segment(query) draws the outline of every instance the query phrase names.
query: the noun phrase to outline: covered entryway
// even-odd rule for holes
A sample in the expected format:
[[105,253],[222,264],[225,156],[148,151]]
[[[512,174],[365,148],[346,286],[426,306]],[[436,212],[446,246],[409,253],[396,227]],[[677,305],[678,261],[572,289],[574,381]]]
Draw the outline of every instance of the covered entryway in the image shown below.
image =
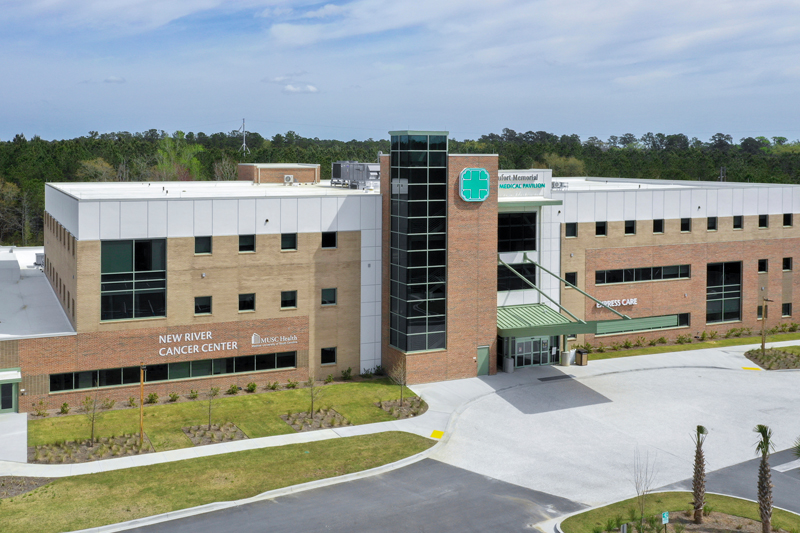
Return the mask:
[[19,369],[6,369],[0,371],[0,414],[9,413],[14,413],[18,412],[18,398],[19,394],[18,387],[21,380],[21,374]]

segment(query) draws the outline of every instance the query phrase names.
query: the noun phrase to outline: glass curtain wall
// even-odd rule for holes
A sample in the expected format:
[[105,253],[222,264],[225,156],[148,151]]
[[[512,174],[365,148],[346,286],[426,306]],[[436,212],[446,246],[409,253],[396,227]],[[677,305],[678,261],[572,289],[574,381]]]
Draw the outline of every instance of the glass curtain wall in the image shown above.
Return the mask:
[[711,263],[707,265],[707,323],[734,321],[741,320],[742,276],[742,262],[729,262],[727,263]]
[[390,297],[390,344],[405,352],[446,348],[446,329],[447,155],[448,143],[447,132],[404,132],[391,132],[391,182]]
[[101,242],[101,320],[115,320],[166,316],[166,239],[156,239],[154,240],[137,240],[105,241]]

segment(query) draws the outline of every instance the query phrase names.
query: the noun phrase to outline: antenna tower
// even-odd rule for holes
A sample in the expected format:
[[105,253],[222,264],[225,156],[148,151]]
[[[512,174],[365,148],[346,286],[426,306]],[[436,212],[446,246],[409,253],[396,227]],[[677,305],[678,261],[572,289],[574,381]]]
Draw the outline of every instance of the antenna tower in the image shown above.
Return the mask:
[[244,154],[245,153],[249,155],[250,151],[246,144],[246,138],[245,119],[243,118],[241,129],[237,130],[242,132],[242,145],[239,150],[240,151]]

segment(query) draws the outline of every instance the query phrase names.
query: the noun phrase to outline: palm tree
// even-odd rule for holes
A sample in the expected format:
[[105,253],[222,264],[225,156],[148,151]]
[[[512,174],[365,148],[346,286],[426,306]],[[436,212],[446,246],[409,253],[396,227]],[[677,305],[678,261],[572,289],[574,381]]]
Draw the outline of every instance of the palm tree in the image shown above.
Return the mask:
[[770,533],[771,526],[772,504],[772,492],[771,473],[768,459],[771,451],[775,448],[772,439],[772,430],[766,426],[760,424],[755,427],[753,431],[759,434],[760,438],[756,444],[756,453],[761,455],[758,478],[758,496],[759,508],[762,525],[762,533]]
[[703,521],[703,514],[705,503],[705,464],[704,453],[702,447],[708,432],[704,426],[698,425],[696,429],[696,434],[693,439],[696,445],[694,470],[692,487],[693,489],[694,513],[694,522],[701,525]]
[[794,444],[792,448],[793,453],[796,457],[800,458],[800,437],[798,437]]

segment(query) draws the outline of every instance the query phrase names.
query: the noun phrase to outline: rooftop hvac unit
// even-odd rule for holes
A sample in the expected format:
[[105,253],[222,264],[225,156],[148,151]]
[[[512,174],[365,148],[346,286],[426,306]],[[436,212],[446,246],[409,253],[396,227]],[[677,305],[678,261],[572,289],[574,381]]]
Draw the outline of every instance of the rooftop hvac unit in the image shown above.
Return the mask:
[[285,185],[289,185],[293,184],[294,180],[294,179],[293,175],[284,175],[284,183]]

